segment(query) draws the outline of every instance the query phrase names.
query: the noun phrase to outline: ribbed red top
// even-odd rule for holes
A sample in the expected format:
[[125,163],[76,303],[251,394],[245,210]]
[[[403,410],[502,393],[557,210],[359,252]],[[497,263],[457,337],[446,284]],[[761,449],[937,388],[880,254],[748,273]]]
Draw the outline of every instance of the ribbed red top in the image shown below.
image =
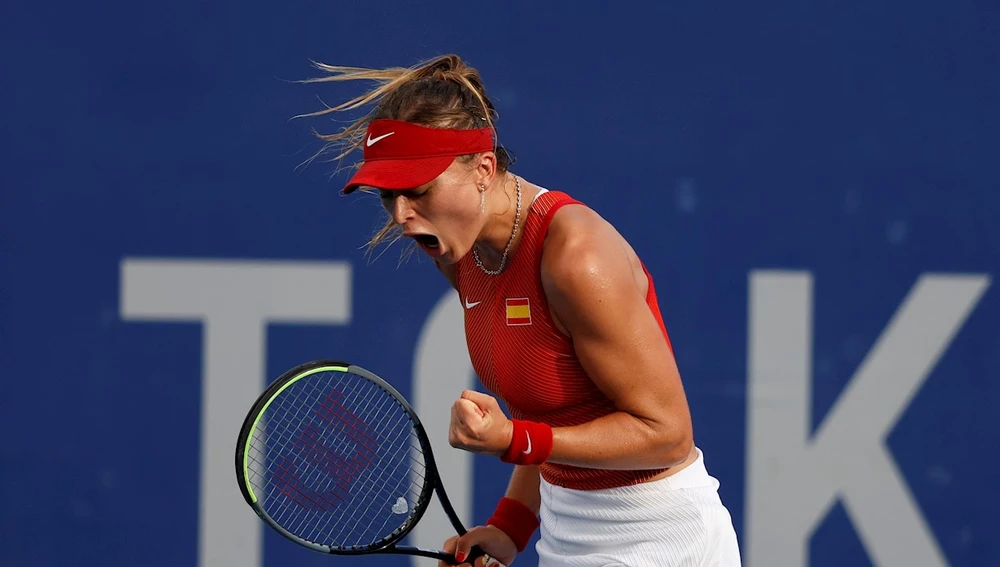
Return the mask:
[[[514,418],[546,423],[553,427],[577,425],[616,411],[613,404],[594,384],[581,366],[574,352],[572,341],[554,326],[541,283],[540,268],[544,239],[553,215],[562,206],[580,203],[562,192],[549,191],[537,196],[526,215],[523,235],[515,254],[501,274],[490,276],[481,271],[469,254],[457,264],[457,287],[465,309],[465,328],[468,347],[473,367],[484,386],[494,395],[503,400]],[[598,489],[634,484],[647,480],[666,469],[624,471],[583,468],[546,462],[540,468],[543,478],[550,483],[572,489]],[[647,303],[658,322],[669,346],[670,342],[660,314],[652,280],[647,271],[649,282]]]

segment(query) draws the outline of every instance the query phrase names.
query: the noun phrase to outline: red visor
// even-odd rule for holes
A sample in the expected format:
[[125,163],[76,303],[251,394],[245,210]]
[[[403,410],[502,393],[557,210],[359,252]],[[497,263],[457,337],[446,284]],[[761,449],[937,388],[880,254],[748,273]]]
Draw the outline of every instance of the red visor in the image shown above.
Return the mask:
[[372,121],[369,125],[363,148],[364,163],[343,189],[344,194],[350,193],[360,186],[368,186],[388,190],[400,190],[411,189],[429,182],[446,170],[457,156],[494,150],[493,129],[460,130],[431,128],[397,120],[380,119]]

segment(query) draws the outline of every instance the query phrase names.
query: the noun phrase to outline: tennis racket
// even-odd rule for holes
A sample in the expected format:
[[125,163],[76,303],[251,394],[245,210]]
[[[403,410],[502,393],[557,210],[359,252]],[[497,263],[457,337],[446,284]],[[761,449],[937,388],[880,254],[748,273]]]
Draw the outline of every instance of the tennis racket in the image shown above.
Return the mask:
[[[457,564],[454,555],[442,551],[396,545],[421,519],[434,491],[458,535],[467,532],[448,499],[434,461],[431,446],[421,422],[407,401],[387,382],[371,372],[345,362],[323,360],[306,363],[288,370],[266,388],[250,409],[238,436],[235,460],[238,483],[245,500],[262,520],[288,539],[315,551],[340,555],[384,553],[423,556]],[[470,563],[486,553],[475,547],[465,562]]]

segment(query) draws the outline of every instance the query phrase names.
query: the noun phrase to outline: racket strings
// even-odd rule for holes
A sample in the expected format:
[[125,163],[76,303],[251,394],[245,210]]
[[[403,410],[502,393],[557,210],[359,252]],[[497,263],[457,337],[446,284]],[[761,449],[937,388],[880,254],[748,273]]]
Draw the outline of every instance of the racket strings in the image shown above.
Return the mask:
[[427,481],[426,466],[418,435],[405,408],[376,384],[364,378],[341,372],[324,372],[308,376],[283,389],[264,411],[252,435],[248,459],[248,478],[265,512],[289,531],[306,540],[334,547],[364,547],[376,544],[405,526],[414,513]]
[[[423,462],[417,455],[421,455],[422,451],[417,438],[412,439],[411,453],[415,453],[410,458],[413,469],[411,472],[415,484],[419,487],[423,486],[427,480],[422,470]],[[252,454],[248,457],[251,464],[251,469],[256,470],[262,469],[267,461],[267,458],[262,459]],[[289,473],[293,472],[289,466],[287,457],[274,468],[279,473]],[[372,479],[373,484],[385,481],[384,476],[377,479]],[[319,506],[321,504],[308,498],[313,505]],[[291,487],[291,490],[302,490],[298,487]],[[254,481],[254,486],[259,486],[260,483]],[[302,496],[306,498],[308,494],[303,493]],[[323,489],[328,488],[324,485]],[[295,497],[293,494],[289,497]]]
[[[328,509],[323,502],[336,505],[338,503],[329,499],[318,500],[310,495],[330,489],[329,484],[308,491],[301,488],[302,485],[317,487],[317,481],[323,480],[317,472],[318,469],[312,471],[310,476],[301,477],[299,473],[292,476],[292,483],[285,483],[281,486],[286,494],[291,490],[293,496],[301,496],[294,499],[298,505],[308,508],[317,508]],[[336,466],[342,470],[327,471],[339,473],[332,477],[339,482],[352,479],[357,473],[357,461],[348,464],[346,471],[342,459],[335,458],[326,460],[326,469],[332,469],[331,464]],[[301,448],[305,448],[306,456],[317,465],[315,454],[327,450],[316,447],[316,441],[324,442],[316,439],[310,440],[309,436],[310,430],[308,423],[304,431],[306,437],[300,437],[296,445]],[[290,524],[291,529],[303,532],[304,524],[309,519],[300,515],[297,519],[298,523]],[[288,466],[278,466],[277,477],[280,485],[283,476],[288,478],[289,474]],[[349,541],[354,541],[358,538],[348,535],[337,538]],[[282,515],[280,520],[288,524],[291,519]],[[351,432],[344,430],[345,437],[352,437]],[[287,442],[279,446],[283,449],[288,450]],[[329,525],[320,528],[329,531]],[[294,482],[302,477],[304,482]],[[337,445],[336,439],[329,445]],[[324,414],[324,408],[320,408],[319,412]],[[295,510],[289,509],[284,512],[291,512]],[[329,413],[329,408],[326,408],[326,413]],[[360,458],[364,461],[364,455]],[[294,494],[297,492],[302,494]]]
[[[336,456],[337,445],[343,445],[344,439],[336,437],[328,441],[315,438],[316,430],[311,424],[306,424],[295,444],[314,465],[325,464],[328,471],[335,473],[331,478],[342,488],[357,476],[359,465],[368,460],[365,453],[370,452],[370,447],[355,453],[356,458],[350,461],[345,460]],[[317,486],[317,481],[322,479],[321,470],[317,468],[310,471],[311,475],[305,478],[306,485]],[[329,407],[325,408],[321,406],[318,410],[319,415],[331,413]],[[352,432],[345,429],[340,431],[344,437],[353,437]],[[324,463],[317,462],[317,454],[327,457]],[[326,486],[318,486],[319,491],[329,491],[330,487],[328,483]],[[279,470],[279,481],[283,471],[287,475],[287,470]],[[280,448],[287,450],[287,443]],[[384,408],[378,408],[380,412],[384,412]],[[301,526],[293,526],[293,528],[301,529]],[[331,448],[334,454],[331,459]],[[299,488],[293,485],[292,488]]]
[[[422,451],[417,437],[414,433],[410,441],[410,455],[411,475],[417,489],[414,496],[410,501],[414,501],[419,494],[419,489],[427,482],[423,468]],[[290,486],[279,486],[285,494],[302,506],[308,507],[311,505],[320,507],[324,504],[337,504],[325,499],[321,502],[316,500],[297,483]],[[285,459],[275,467],[279,480],[284,474],[286,478],[291,471]],[[250,456],[250,461],[257,466],[251,468],[261,468],[266,460],[261,460],[256,456],[254,451]],[[388,481],[384,473],[377,478],[371,477],[371,483],[376,485]],[[402,443],[398,443],[399,449],[391,455],[393,459],[397,458],[397,453],[402,450]],[[330,485],[326,485],[319,488],[320,492],[328,490]],[[285,521],[285,517],[278,517],[279,523]],[[341,481],[341,477],[335,477],[335,482]],[[287,494],[290,490],[294,494]]]
[[[404,492],[408,494],[404,499],[407,508],[402,517],[409,518],[409,506],[417,500],[422,482],[417,487],[416,493],[408,490],[403,484],[411,484],[411,478],[403,477],[392,478],[388,473],[397,471],[383,467],[374,470],[372,474],[362,479],[362,491],[370,494],[381,490],[385,490],[391,486],[396,487],[386,492],[399,494],[390,504],[395,504]],[[411,437],[410,441],[415,443],[419,449],[419,442],[407,416],[403,421],[395,422],[388,420],[384,421],[379,428],[380,437],[390,439],[383,446],[394,447],[391,453],[386,454],[384,458],[390,462],[400,462],[400,453],[405,443],[402,438],[406,433]],[[369,523],[364,526],[359,525],[347,535],[347,541],[355,541],[364,534],[385,532],[386,518],[377,514],[370,514]],[[386,397],[384,401],[394,405],[394,400]],[[375,525],[379,519],[383,520],[382,525]],[[423,481],[422,471],[419,478]],[[393,430],[398,433],[392,435]],[[327,528],[333,528],[328,524]]]

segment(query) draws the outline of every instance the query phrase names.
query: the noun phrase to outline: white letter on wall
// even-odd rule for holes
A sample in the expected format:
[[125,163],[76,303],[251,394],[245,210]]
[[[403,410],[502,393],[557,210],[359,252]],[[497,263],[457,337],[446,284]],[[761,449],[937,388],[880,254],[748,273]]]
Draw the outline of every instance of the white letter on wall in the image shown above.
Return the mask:
[[261,567],[261,521],[247,508],[236,485],[233,456],[239,427],[264,384],[266,325],[271,322],[311,324],[348,324],[351,317],[351,272],[349,264],[338,262],[286,262],[197,260],[124,259],[121,266],[121,317],[130,321],[200,322],[204,324],[202,426],[198,560],[199,567],[230,565]]
[[948,565],[885,444],[885,439],[990,284],[986,275],[925,275],[920,277],[815,433],[811,436],[812,279],[809,273],[757,271],[750,274],[749,307],[748,415],[745,555],[749,567],[807,567],[809,539],[836,499],[840,497],[872,562],[877,567],[943,567]]

